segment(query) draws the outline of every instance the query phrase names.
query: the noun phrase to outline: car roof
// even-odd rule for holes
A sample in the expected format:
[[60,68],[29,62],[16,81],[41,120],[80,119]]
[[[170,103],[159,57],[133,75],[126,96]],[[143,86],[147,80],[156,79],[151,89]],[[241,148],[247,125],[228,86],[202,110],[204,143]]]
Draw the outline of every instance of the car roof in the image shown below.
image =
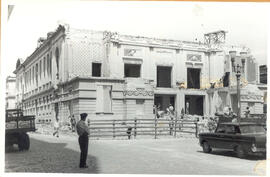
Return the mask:
[[235,122],[222,122],[224,123],[220,123],[218,124],[225,125],[235,125],[233,126],[242,125],[257,125],[260,123],[252,122],[239,122],[241,123]]

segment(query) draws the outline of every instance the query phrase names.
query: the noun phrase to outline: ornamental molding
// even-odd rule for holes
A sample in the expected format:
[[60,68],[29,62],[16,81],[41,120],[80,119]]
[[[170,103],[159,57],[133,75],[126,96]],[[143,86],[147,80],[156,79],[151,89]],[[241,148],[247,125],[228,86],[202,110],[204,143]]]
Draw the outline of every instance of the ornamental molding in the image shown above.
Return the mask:
[[147,96],[152,96],[154,95],[154,91],[148,91],[143,88],[136,88],[136,90],[127,90],[123,91],[123,95],[126,96],[140,96],[138,95]]
[[187,61],[191,61],[200,62],[202,61],[201,56],[202,55],[194,54],[187,54]]
[[247,100],[248,101],[263,101],[263,96],[259,95],[241,95],[241,101]]

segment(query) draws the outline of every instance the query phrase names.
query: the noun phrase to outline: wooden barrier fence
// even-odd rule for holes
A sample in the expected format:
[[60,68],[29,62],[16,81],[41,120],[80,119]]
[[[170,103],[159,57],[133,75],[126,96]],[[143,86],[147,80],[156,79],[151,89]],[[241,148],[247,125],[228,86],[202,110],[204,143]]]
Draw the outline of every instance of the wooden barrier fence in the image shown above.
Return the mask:
[[154,119],[136,119],[114,120],[90,120],[88,124],[90,131],[90,137],[110,137],[114,138],[119,137],[135,138],[138,136],[152,136],[156,139],[159,136],[172,136],[176,137],[180,133],[188,133],[193,134],[197,137],[197,121],[193,121],[177,119],[172,120],[164,119],[158,119],[152,118]]

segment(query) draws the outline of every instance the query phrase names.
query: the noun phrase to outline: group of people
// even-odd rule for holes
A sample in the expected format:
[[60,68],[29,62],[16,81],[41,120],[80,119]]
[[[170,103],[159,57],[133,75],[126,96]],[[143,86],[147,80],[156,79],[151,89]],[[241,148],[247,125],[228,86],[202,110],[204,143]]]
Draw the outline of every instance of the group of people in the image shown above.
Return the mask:
[[[54,129],[53,136],[59,137],[59,131],[60,125],[59,120],[57,117],[54,123]],[[70,116],[69,115],[70,126],[72,127],[70,127],[72,132],[75,132],[76,119],[75,119],[74,115]]]
[[165,119],[169,120],[169,122],[170,136],[172,133],[174,124],[175,114],[174,108],[172,104],[169,104],[165,111],[162,111],[161,108],[160,104],[158,104],[155,109],[155,112],[156,116],[158,119],[162,117],[167,118]]
[[[237,115],[233,112],[231,107],[227,106],[226,106],[223,111],[225,116],[232,117],[236,117]],[[246,107],[246,110],[244,112],[245,118],[249,118],[250,114],[250,110],[249,107]]]

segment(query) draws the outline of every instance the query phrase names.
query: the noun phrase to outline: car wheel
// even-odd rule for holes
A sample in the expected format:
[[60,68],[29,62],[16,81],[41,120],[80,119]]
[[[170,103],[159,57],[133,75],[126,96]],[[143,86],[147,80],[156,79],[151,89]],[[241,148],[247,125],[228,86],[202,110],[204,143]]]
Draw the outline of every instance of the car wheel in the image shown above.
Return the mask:
[[241,146],[237,146],[236,149],[236,153],[238,158],[244,158],[245,156],[245,152]]
[[212,150],[209,144],[207,143],[209,142],[203,142],[203,147],[202,145],[203,149],[203,152],[208,153],[210,153]]

